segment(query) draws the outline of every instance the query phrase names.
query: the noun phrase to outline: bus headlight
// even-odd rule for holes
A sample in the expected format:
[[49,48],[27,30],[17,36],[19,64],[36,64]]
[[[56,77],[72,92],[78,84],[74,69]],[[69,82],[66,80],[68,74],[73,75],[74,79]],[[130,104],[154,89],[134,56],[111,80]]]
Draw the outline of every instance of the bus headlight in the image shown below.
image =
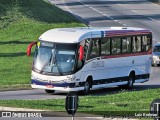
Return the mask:
[[65,80],[62,81],[69,82],[75,81],[76,77],[72,75],[68,76],[67,77]]

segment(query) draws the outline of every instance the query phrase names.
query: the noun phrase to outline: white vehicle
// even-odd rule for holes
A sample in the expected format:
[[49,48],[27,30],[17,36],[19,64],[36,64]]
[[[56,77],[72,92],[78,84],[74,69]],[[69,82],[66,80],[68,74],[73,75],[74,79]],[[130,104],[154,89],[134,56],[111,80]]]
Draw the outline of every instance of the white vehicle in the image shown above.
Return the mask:
[[152,65],[156,66],[159,65],[160,65],[160,43],[156,43],[153,48],[152,59]]
[[133,88],[133,83],[140,82],[145,82],[149,80],[151,65],[151,56],[152,52],[151,48],[152,44],[152,34],[150,30],[140,28],[126,27],[110,27],[106,28],[63,28],[53,29],[46,32],[40,36],[38,42],[34,42],[29,45],[28,48],[27,54],[30,55],[32,46],[36,44],[35,54],[34,57],[32,70],[31,83],[32,88],[45,89],[47,93],[52,93],[56,90],[61,91],[83,91],[86,95],[91,90],[109,87],[114,86],[125,86],[129,88]]

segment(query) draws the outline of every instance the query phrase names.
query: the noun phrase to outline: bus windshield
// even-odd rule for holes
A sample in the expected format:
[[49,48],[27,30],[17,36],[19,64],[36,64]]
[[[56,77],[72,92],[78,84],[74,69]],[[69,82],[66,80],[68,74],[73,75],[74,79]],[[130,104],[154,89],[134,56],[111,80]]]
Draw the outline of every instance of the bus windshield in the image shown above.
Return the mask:
[[38,42],[36,47],[34,59],[33,65],[33,69],[34,69],[40,72],[41,73],[46,74],[59,75],[68,74],[74,71],[75,65],[75,59],[76,49],[77,45],[75,44],[62,44],[54,43],[42,42]]

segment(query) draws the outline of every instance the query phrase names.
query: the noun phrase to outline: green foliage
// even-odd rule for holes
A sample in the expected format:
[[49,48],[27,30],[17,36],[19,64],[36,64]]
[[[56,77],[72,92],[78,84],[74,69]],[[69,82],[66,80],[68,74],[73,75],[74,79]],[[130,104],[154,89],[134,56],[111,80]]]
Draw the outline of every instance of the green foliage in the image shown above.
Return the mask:
[[64,27],[71,27],[84,26],[83,24],[79,23],[79,21],[69,14],[43,0],[0,0],[0,67],[1,65],[0,72],[0,88],[4,86],[4,85],[25,84],[30,84],[30,77],[32,61],[32,57],[30,58],[26,56],[26,51],[27,47],[30,42],[38,40],[38,37],[44,32],[50,29]]

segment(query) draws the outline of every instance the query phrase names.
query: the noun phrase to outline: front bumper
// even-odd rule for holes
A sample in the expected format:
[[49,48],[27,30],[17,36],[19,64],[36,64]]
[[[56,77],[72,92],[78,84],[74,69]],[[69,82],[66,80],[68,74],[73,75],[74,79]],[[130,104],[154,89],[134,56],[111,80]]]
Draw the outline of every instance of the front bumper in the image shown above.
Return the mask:
[[82,83],[78,84],[74,83],[51,83],[39,81],[38,80],[34,80],[32,79],[31,87],[33,88],[42,89],[54,90],[63,91],[69,91],[67,92],[72,91],[79,91],[84,89],[84,85]]
[[153,59],[152,64],[156,64],[154,65],[160,64],[160,59]]
[[45,89],[50,90],[63,91],[67,92],[74,91],[79,91],[84,90],[84,87],[68,88],[66,87],[51,87],[53,88],[49,87],[40,85],[31,84],[31,87],[35,89]]

